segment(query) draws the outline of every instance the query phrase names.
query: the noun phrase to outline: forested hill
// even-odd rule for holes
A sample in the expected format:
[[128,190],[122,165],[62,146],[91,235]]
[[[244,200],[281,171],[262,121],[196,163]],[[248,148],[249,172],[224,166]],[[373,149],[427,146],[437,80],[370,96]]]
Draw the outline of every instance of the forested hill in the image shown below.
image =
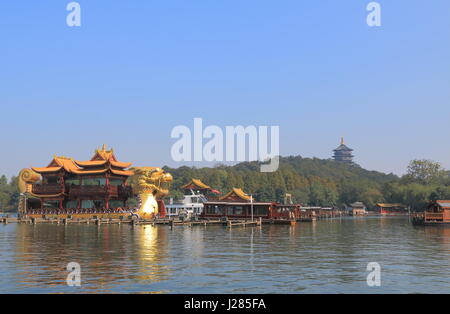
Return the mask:
[[[257,200],[264,201],[282,201],[286,192],[292,194],[295,201],[304,205],[325,206],[339,206],[348,205],[356,201],[362,201],[371,209],[379,202],[400,203],[410,206],[412,210],[423,210],[429,200],[450,199],[450,172],[442,168],[441,164],[428,160],[414,160],[410,162],[407,174],[400,178],[395,175],[366,170],[356,165],[349,165],[341,164],[331,160],[326,160],[297,157],[281,157],[279,170],[273,173],[260,173],[260,163],[243,163],[233,166],[218,166],[214,168],[199,168],[181,167],[176,169],[165,167],[174,177],[174,183],[171,189],[171,196],[177,198],[182,196],[181,186],[187,183],[193,178],[200,179],[212,187],[226,193],[234,187],[241,187],[248,193],[252,193]],[[16,211],[19,195],[17,188],[17,176],[9,180],[4,176],[0,176],[0,211]]]
[[294,201],[299,203],[320,206],[340,206],[358,201],[363,201],[371,208],[378,202],[385,201],[382,192],[385,184],[399,180],[395,175],[366,170],[356,165],[347,165],[328,160],[305,158],[299,156],[281,157],[278,171],[271,173],[261,173],[259,162],[243,163],[232,166],[218,166],[214,168],[199,168],[181,167],[176,169],[165,167],[166,171],[172,173],[174,180],[171,197],[181,197],[180,186],[189,182],[191,178],[197,178],[214,188],[224,193],[228,192],[232,187],[241,187],[248,193],[252,193],[257,201],[283,200],[285,193],[293,194]]

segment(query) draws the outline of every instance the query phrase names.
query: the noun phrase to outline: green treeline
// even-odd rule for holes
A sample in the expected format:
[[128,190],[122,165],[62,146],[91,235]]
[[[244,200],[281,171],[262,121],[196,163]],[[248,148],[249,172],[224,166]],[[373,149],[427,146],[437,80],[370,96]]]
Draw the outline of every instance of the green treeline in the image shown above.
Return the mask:
[[164,169],[173,175],[174,181],[171,191],[171,197],[177,198],[181,197],[180,186],[189,182],[191,178],[197,178],[225,194],[233,187],[242,187],[245,192],[253,194],[257,201],[274,201],[282,202],[286,193],[292,194],[294,201],[305,205],[320,206],[336,206],[341,207],[357,201],[363,201],[369,209],[373,209],[377,203],[383,202],[392,203],[401,203],[410,206],[412,210],[421,210],[429,200],[442,199],[450,199],[450,180],[447,172],[441,168],[440,164],[425,160],[415,160],[410,163],[407,174],[401,178],[395,175],[366,170],[357,165],[347,165],[328,160],[297,157],[281,157],[279,171],[272,173],[260,173],[260,164],[256,162],[239,164],[234,166],[226,166],[220,165],[213,168],[199,168],[181,167],[176,169],[165,167]]
[[[198,168],[184,167],[176,168],[163,167],[166,171],[171,173],[174,178],[170,197],[178,198],[182,196],[181,186],[187,183],[193,178],[198,178],[215,189],[225,193],[236,187],[243,188],[245,192],[253,194],[257,201],[277,201],[282,202],[286,193],[292,194],[294,201],[305,205],[318,206],[336,206],[341,207],[357,201],[363,201],[371,210],[378,202],[401,203],[410,206],[413,211],[422,210],[428,201],[439,199],[450,199],[450,181],[449,172],[443,169],[439,163],[426,160],[415,160],[410,163],[407,174],[401,177],[395,175],[366,170],[357,165],[347,165],[328,160],[297,157],[281,157],[278,171],[271,173],[261,173],[259,162],[243,163],[232,166],[219,165],[213,168]],[[3,175],[0,179],[0,211],[16,211],[18,202],[17,178],[13,178],[8,182],[7,178]]]
[[7,176],[3,175],[0,178],[0,212],[3,211],[7,212],[8,211],[17,211],[18,206],[19,194],[17,186],[17,182],[18,178],[14,177],[8,182]]

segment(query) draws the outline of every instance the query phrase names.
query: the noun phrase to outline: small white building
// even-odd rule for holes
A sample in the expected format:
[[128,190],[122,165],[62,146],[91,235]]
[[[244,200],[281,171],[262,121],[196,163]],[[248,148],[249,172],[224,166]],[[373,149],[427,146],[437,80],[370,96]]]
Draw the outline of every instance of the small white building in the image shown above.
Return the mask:
[[352,204],[351,205],[351,210],[350,214],[353,216],[362,216],[368,214],[366,206],[361,202],[356,202]]

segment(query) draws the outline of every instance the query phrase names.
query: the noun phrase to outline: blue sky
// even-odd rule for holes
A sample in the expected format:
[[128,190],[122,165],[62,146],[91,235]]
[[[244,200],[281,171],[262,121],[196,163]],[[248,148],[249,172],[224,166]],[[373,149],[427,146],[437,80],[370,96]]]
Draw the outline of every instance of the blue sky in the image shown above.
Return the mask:
[[84,160],[90,158],[94,149],[104,143],[114,148],[119,159],[133,162],[139,166],[179,166],[170,157],[172,127],[179,125],[192,126],[194,117],[202,117],[205,125],[280,125],[281,155],[329,158],[342,135],[355,151],[356,161],[365,168],[402,174],[411,158],[430,158],[441,162],[450,169],[450,0],[420,1],[382,0],[382,27],[370,28],[366,23],[368,0],[257,0],[197,0],[131,1],[80,0],[82,25],[78,29],[66,26],[66,0],[43,1],[6,0],[0,2],[0,127],[0,173],[14,176],[22,167],[45,166],[55,153]]

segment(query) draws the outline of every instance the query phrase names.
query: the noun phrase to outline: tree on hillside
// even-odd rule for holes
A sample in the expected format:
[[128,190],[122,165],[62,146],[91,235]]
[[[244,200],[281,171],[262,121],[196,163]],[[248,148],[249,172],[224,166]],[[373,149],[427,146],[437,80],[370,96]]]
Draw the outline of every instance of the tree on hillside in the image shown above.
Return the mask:
[[410,162],[408,167],[407,174],[404,178],[407,182],[413,182],[423,184],[442,183],[446,176],[446,173],[442,167],[440,163],[429,160],[414,160]]
[[17,182],[18,178],[14,177],[8,182],[7,178],[4,175],[0,177],[0,211],[13,211],[17,209],[19,197],[19,194],[17,186]]

